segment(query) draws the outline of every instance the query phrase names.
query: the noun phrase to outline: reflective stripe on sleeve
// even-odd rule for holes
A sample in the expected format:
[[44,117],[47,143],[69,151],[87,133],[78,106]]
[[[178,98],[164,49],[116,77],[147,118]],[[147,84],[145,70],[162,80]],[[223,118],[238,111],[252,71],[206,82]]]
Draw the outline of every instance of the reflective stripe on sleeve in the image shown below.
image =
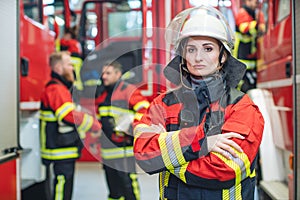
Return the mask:
[[134,119],[139,121],[139,119],[140,121],[143,116],[143,114],[139,113],[135,113],[134,118]]
[[74,104],[70,102],[67,102],[65,103],[60,107],[56,110],[55,115],[57,116],[58,120],[58,121],[62,121],[63,118],[72,111],[76,109],[74,108],[76,108]]
[[135,105],[133,108],[133,110],[138,111],[143,108],[147,108],[146,109],[150,106],[150,103],[147,101],[141,101],[136,104]]
[[257,31],[256,27],[257,23],[256,21],[251,21],[249,24],[249,31],[251,34],[252,35],[256,36],[257,35]]
[[151,127],[145,124],[138,124],[134,129],[133,133],[134,137],[134,141],[139,137],[141,137],[139,136],[145,132],[154,132],[151,128]]
[[78,132],[84,132],[84,133],[86,132],[92,127],[93,123],[93,117],[87,114],[84,114],[83,120],[81,124],[79,125],[77,129],[78,129]]
[[172,131],[174,132],[169,132],[161,133],[158,139],[159,144],[161,151],[163,160],[167,169],[169,169],[171,173],[173,173],[183,181],[186,182],[186,180],[184,175],[187,166],[186,161],[181,150],[180,142],[178,136],[180,131]]
[[218,153],[213,152],[213,154],[220,158],[220,159],[224,161],[224,163],[228,165],[231,169],[232,168],[235,173],[236,176],[235,181],[235,185],[237,185],[241,183],[241,181],[250,176],[250,162],[246,154],[245,153],[237,152],[236,150],[236,155],[237,153],[238,157],[234,157],[229,153],[227,151],[227,153],[231,158],[232,159],[228,159],[226,158],[222,155]]
[[245,22],[240,24],[239,27],[240,32],[245,33],[246,33],[246,29],[248,28],[249,32],[252,34],[256,34],[256,30],[255,28],[257,23],[256,21],[253,21],[249,22]]

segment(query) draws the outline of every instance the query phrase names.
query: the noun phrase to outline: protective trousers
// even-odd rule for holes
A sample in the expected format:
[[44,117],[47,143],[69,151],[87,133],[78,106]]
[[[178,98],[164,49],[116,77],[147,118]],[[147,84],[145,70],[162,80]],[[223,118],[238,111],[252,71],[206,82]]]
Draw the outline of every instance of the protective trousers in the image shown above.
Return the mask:
[[54,179],[51,178],[53,178],[49,172],[51,171],[50,169],[52,165],[48,165],[47,168],[47,182],[48,192],[49,195],[52,196],[51,198],[47,197],[47,199],[56,200],[71,200],[72,198],[73,186],[74,176],[75,164],[75,160],[72,161],[56,162],[53,165]]
[[251,178],[249,177],[244,180],[239,184],[227,189],[215,190],[192,186],[188,186],[184,183],[175,177],[172,177],[173,181],[169,182],[170,185],[164,189],[164,200],[254,200],[254,191],[255,187],[256,179],[255,177]]
[[111,200],[138,200],[140,199],[140,195],[139,186],[137,180],[137,175],[136,173],[120,171],[114,169],[108,166],[104,165],[104,168],[107,182],[109,190],[109,195],[108,199]]

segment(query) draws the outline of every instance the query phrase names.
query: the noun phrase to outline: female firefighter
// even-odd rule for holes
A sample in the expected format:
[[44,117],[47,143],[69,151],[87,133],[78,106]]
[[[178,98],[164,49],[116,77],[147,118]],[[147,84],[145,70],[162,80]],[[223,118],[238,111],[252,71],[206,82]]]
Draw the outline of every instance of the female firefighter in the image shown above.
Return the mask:
[[167,29],[166,36],[167,41],[174,45],[176,50],[176,55],[166,67],[164,73],[167,79],[180,87],[158,96],[151,104],[147,113],[135,127],[134,153],[138,163],[147,173],[151,174],[159,172],[160,199],[244,199],[254,199],[255,177],[255,162],[262,137],[264,120],[258,108],[247,95],[235,89],[245,71],[245,65],[232,57],[231,52],[234,42],[234,36],[223,15],[217,10],[208,6],[201,6],[182,11],[172,20]]

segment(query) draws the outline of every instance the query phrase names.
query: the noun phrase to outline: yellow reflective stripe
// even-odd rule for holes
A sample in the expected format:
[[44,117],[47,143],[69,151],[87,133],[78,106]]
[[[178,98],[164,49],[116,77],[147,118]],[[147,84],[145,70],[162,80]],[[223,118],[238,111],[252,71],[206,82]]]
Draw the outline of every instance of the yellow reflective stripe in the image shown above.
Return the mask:
[[142,134],[147,131],[151,132],[149,131],[151,131],[151,127],[145,124],[139,124],[134,128],[133,132],[134,138],[134,142],[136,138],[137,138]]
[[234,186],[229,189],[223,189],[222,192],[222,200],[242,200],[242,189],[241,184],[239,184]]
[[63,175],[59,175],[58,177],[57,175],[57,183],[55,187],[56,187],[55,192],[55,200],[63,200],[64,198],[64,193],[65,177]]
[[166,142],[166,138],[168,135],[168,134],[166,131],[165,133],[161,133],[158,139],[159,144],[161,151],[163,161],[167,169],[169,169],[169,170],[174,172],[174,168],[173,166],[170,158],[169,155]]
[[237,152],[236,150],[236,155],[237,153],[238,157],[234,157],[230,154],[227,151],[227,153],[231,158],[232,159],[228,159],[226,158],[222,155],[218,153],[213,152],[213,154],[214,154],[222,160],[231,168],[234,170],[236,176],[235,181],[235,185],[238,185],[241,181],[250,176],[250,162],[246,154],[245,153]]
[[222,200],[229,200],[230,198],[229,189],[223,189],[222,192]]
[[60,160],[65,159],[78,158],[78,156],[79,156],[77,147],[66,147],[68,148],[51,149],[42,148],[41,153],[41,157],[45,159],[52,160]]
[[233,199],[239,200],[237,199],[242,199],[242,188],[241,183],[235,186],[235,198]]
[[136,104],[135,105],[133,108],[133,110],[138,111],[143,108],[147,108],[146,109],[150,106],[150,103],[149,102],[145,100],[146,101],[141,101]]
[[40,124],[40,135],[41,139],[40,137],[41,145],[41,151],[44,151],[46,148],[46,124],[48,124],[44,121],[41,121]]
[[100,119],[102,117],[109,116],[110,110],[110,106],[102,106],[98,108],[99,114]]
[[71,56],[71,61],[74,66],[75,70],[78,70],[79,73],[82,63],[82,59],[78,57],[74,56]]
[[175,154],[180,166],[185,163],[186,163],[186,161],[181,150],[181,148],[179,138],[179,131],[176,131],[172,136],[172,140],[174,147],[173,147],[175,151]]
[[97,79],[90,79],[88,80],[83,82],[83,85],[86,86],[94,86],[101,85],[101,80]]
[[87,114],[84,114],[83,120],[81,124],[78,127],[78,132],[86,132],[92,127],[93,121],[93,117]]
[[252,178],[256,176],[256,171],[255,168],[251,174],[250,173],[250,178]]
[[169,179],[170,175],[170,172],[166,171],[162,171],[164,172],[160,172],[159,175],[159,186],[160,196],[160,200],[166,200],[168,199],[164,197],[165,191],[166,190],[164,190],[166,186],[168,186]]
[[253,41],[255,39],[251,36],[242,34],[240,32],[236,32],[236,39],[240,39],[238,40],[241,41],[244,43],[249,43]]
[[235,32],[236,40],[234,44],[234,50],[233,48],[232,53],[233,57],[237,58],[238,56],[238,47],[240,43],[240,40],[237,36],[241,33]]
[[106,160],[113,159],[128,157],[133,157],[134,155],[133,150],[133,146],[126,146],[128,147],[124,147],[110,148],[101,148],[101,155],[103,159],[108,159]]
[[119,116],[118,115],[130,113],[132,114],[136,113],[134,111],[118,107],[112,106],[111,107],[111,111],[115,117],[115,115]]
[[134,118],[134,119],[139,121],[139,119],[140,121],[143,116],[143,114],[139,113],[135,113]]
[[79,90],[83,90],[83,87],[81,79],[80,72],[82,65],[82,59],[78,57],[72,56],[71,59],[72,65],[73,63],[75,73],[76,75],[76,79],[74,83],[75,87]]
[[56,41],[55,39],[55,48],[58,53],[60,50],[60,45],[61,47],[60,42],[60,37],[57,37]]
[[256,36],[257,32],[257,31],[256,27],[257,23],[256,21],[251,21],[249,24],[249,31],[251,35]]
[[40,119],[44,121],[53,122],[57,121],[57,119],[52,111],[48,111],[40,110]]
[[[184,164],[179,167],[178,166],[179,170],[178,177],[184,182],[186,183],[186,180],[185,173],[187,169],[189,162],[188,162]],[[175,170],[176,172],[176,169]]]
[[163,160],[166,166],[170,171],[172,173],[182,180],[182,181],[186,182],[186,179],[184,175],[187,167],[187,164],[182,152],[178,135],[179,135],[179,131],[173,131],[175,132],[161,133],[158,139],[161,150]]
[[[183,182],[186,182],[186,179],[184,175],[187,167],[186,162],[186,161],[181,150],[181,148],[179,138],[179,130],[172,135],[172,140],[173,146],[175,153],[176,157],[180,167],[179,166],[179,171],[177,175],[178,175]],[[177,171],[175,168],[175,172]],[[176,168],[178,168],[177,166]]]
[[257,32],[255,27],[256,27],[257,22],[256,21],[252,21],[250,22],[246,22],[242,23],[239,25],[239,29],[241,33],[245,33],[247,28],[248,28],[249,32],[253,35],[257,34],[255,33]]
[[62,121],[63,118],[68,114],[75,109],[75,105],[74,104],[70,102],[67,102],[65,103],[56,110],[55,115],[57,116],[58,120],[58,121]]
[[253,69],[255,69],[256,65],[256,61],[254,60],[248,60],[240,59],[238,60],[245,64],[248,70]]
[[249,24],[249,22],[243,22],[245,23],[241,23],[239,26],[239,28],[240,32],[245,33],[245,31],[247,28]]
[[129,176],[130,177],[133,190],[134,195],[136,200],[140,200],[140,194],[139,185],[137,179],[137,175],[134,173],[130,173]]
[[250,22],[249,25],[249,29],[255,29],[256,30],[257,21],[254,20]]
[[125,197],[123,195],[122,197],[115,199],[117,198],[113,198],[109,197],[108,200],[125,200]]
[[113,117],[117,117],[124,114],[128,114],[129,113],[134,114],[134,111],[133,111],[126,109],[121,108],[114,106],[101,106],[100,108],[99,106],[99,111],[100,117],[106,117],[108,116]]
[[240,166],[233,160],[229,160],[222,156],[222,158],[221,158],[228,166],[234,170],[236,176],[235,179],[236,183],[234,184],[237,184],[241,182],[242,179],[241,172],[242,174]]

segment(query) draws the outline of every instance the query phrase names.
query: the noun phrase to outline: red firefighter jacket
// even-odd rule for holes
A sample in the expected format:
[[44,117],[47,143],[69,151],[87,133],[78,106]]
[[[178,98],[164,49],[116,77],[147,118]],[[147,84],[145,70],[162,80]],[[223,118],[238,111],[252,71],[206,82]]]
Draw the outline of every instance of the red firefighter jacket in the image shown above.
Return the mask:
[[[182,88],[158,96],[151,104],[146,115],[141,120],[134,130],[135,137],[134,146],[134,152],[138,163],[144,170],[150,174],[160,172],[160,183],[161,199],[164,199],[164,189],[171,186],[170,180],[174,178],[190,186],[195,187],[217,190],[239,185],[245,178],[253,176],[254,170],[254,161],[256,157],[262,137],[264,122],[263,118],[257,106],[253,104],[249,97],[240,92],[235,89],[231,89],[226,94],[228,100],[225,107],[220,106],[220,102],[211,103],[199,124],[194,116],[196,116],[199,108],[192,105],[192,101],[198,101],[192,97],[194,91]],[[209,130],[214,131],[215,128],[217,134],[229,132],[235,132],[245,136],[245,140],[233,139],[243,149],[244,153],[238,153],[238,158],[231,157],[231,161],[217,153],[202,153],[207,151],[207,147],[204,142]],[[207,123],[219,117],[224,119],[222,123],[211,128],[213,129],[207,129]]]
[[76,107],[73,102],[71,94],[69,90],[72,86],[72,83],[68,82],[56,73],[52,72],[52,79],[49,81],[44,90],[41,97],[40,120],[41,153],[43,160],[60,160],[75,159],[79,157],[82,146],[80,138],[78,134],[84,134],[88,131],[97,131],[102,128],[97,119],[85,113],[76,110]]
[[124,159],[133,159],[133,145],[132,126],[133,122],[138,121],[146,111],[150,104],[148,101],[134,85],[121,81],[116,84],[117,85],[106,87],[99,90],[100,91],[96,98],[96,104],[98,112],[98,118],[103,126],[102,129],[104,133],[100,138],[101,144],[101,155],[106,165],[107,164],[118,169],[122,167],[120,163],[123,163]]

